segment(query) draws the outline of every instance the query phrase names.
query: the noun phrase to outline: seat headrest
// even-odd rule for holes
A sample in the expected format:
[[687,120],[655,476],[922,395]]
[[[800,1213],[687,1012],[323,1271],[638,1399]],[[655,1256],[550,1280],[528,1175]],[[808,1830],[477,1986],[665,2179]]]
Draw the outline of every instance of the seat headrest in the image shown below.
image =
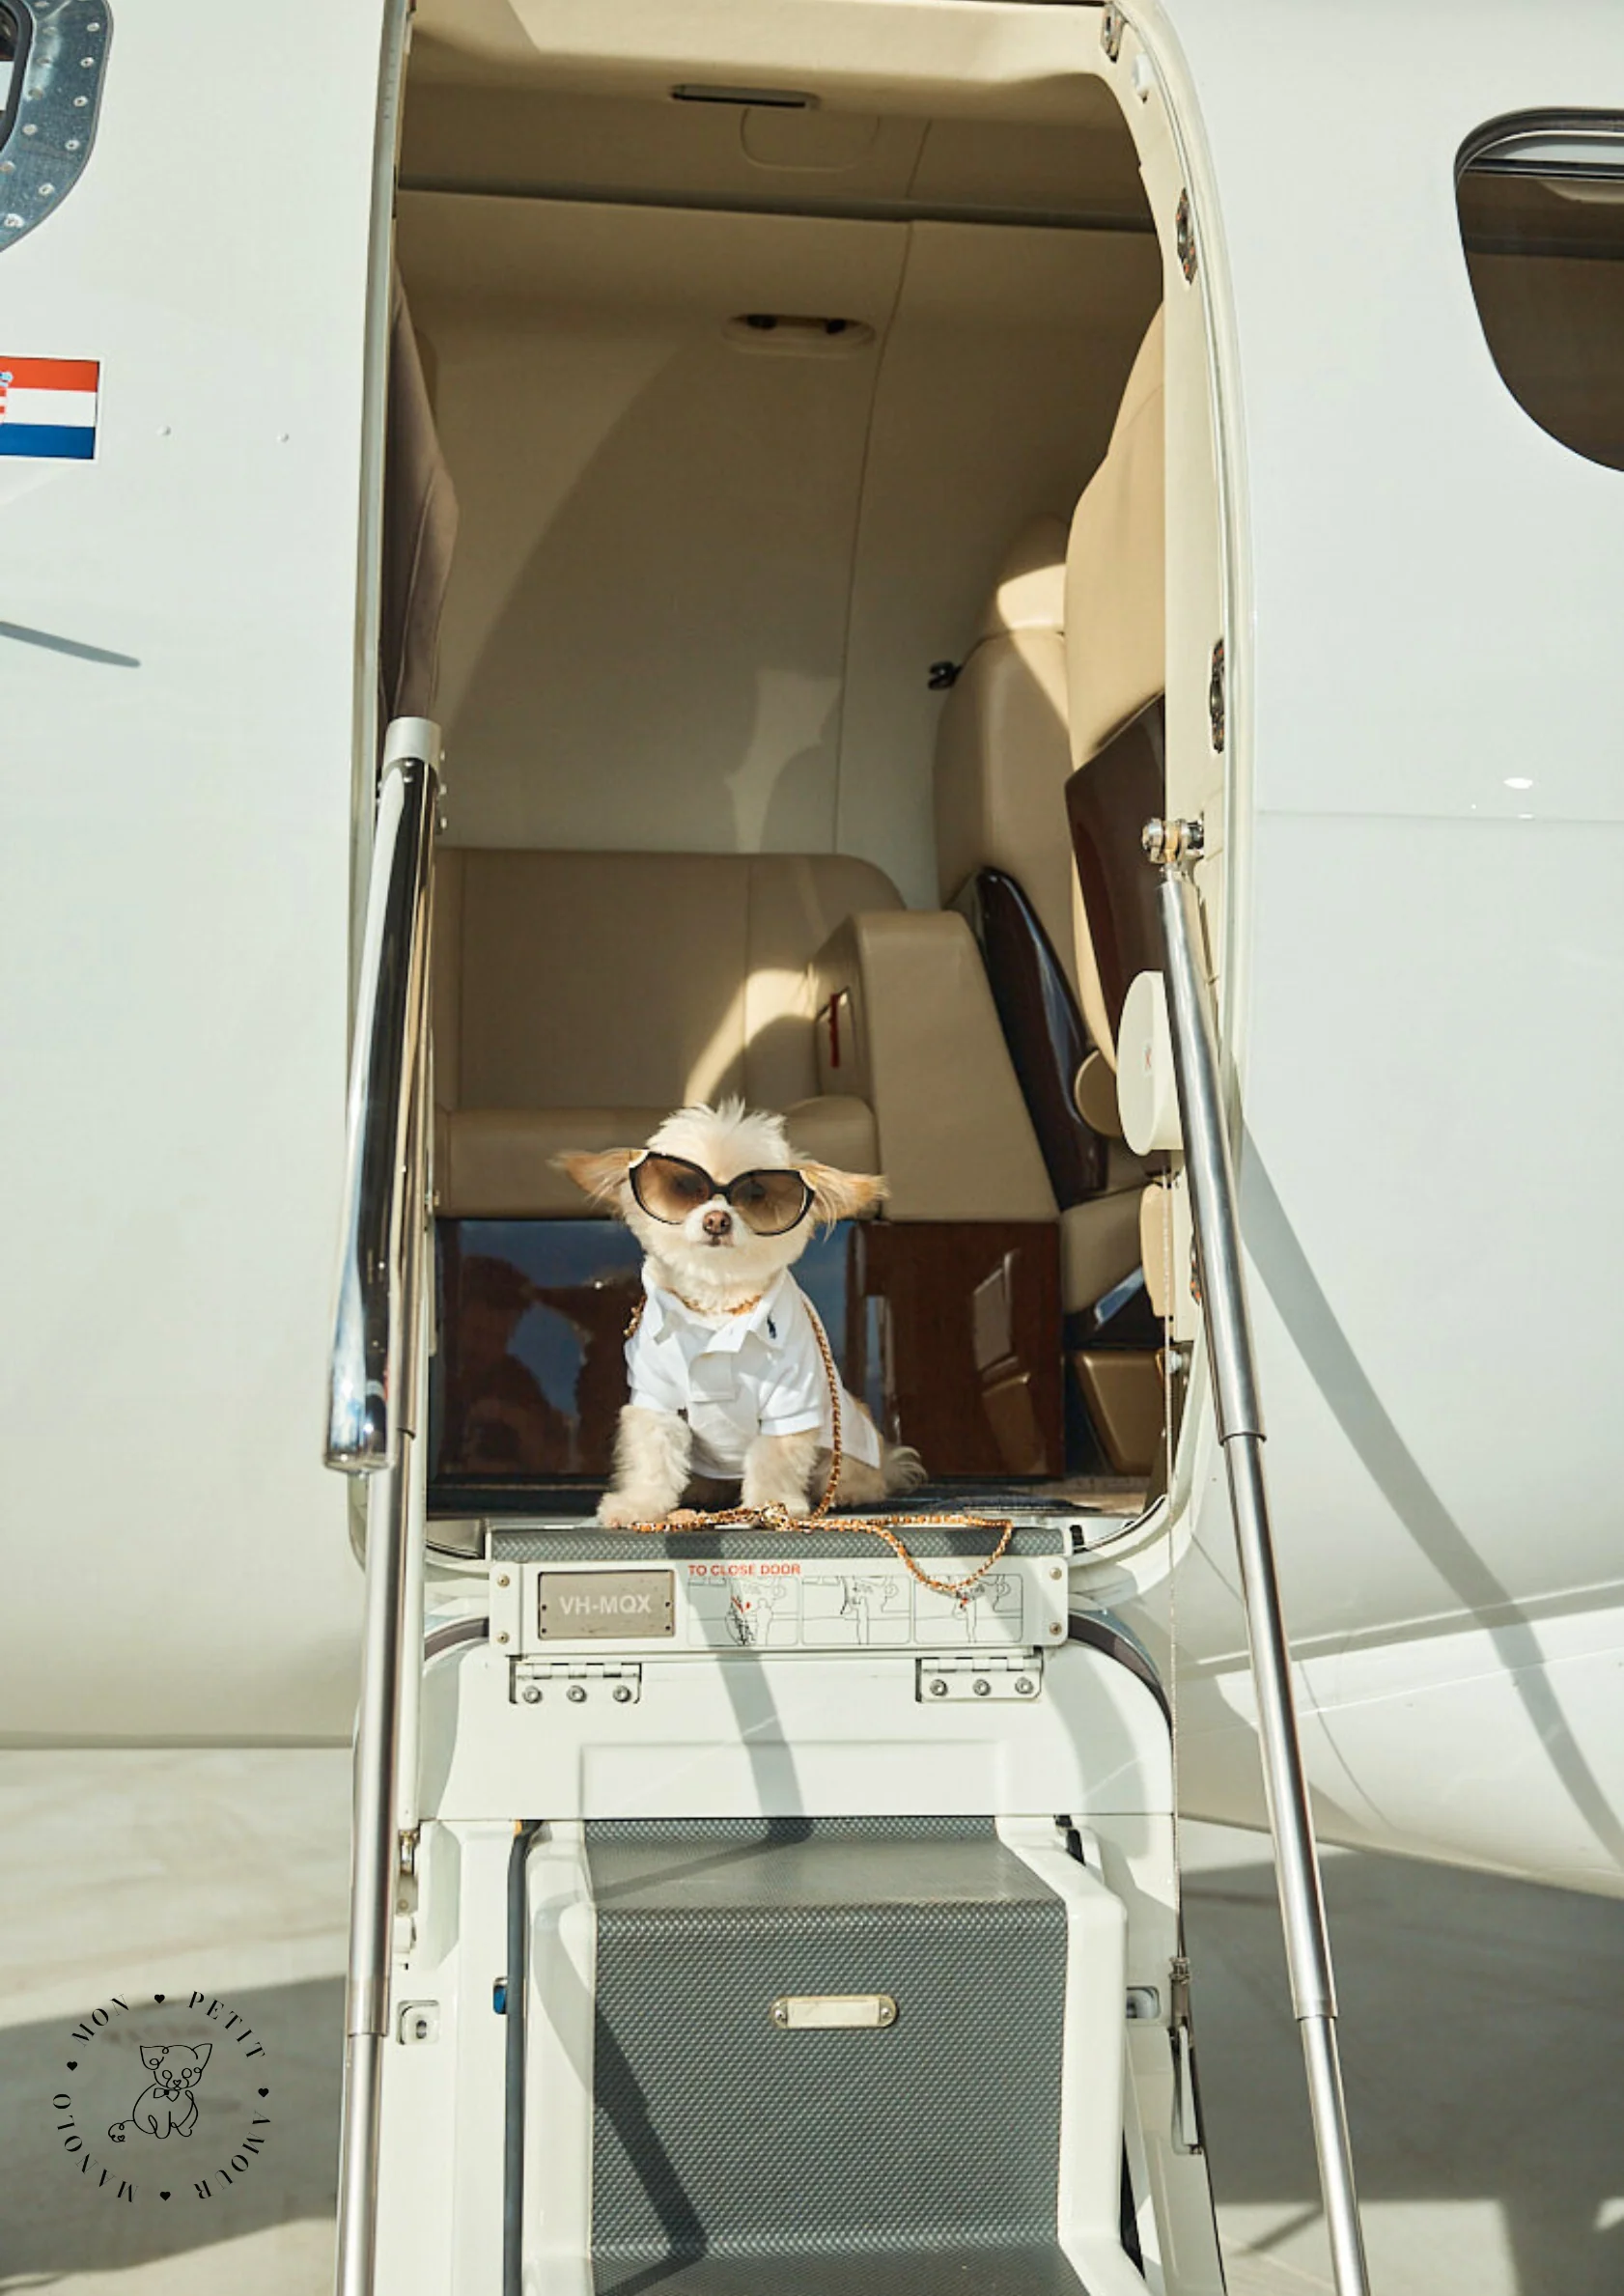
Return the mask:
[[1142,342],[1127,381],[1106,454],[1077,506],[1068,542],[1064,602],[1069,726],[1074,768],[1095,755],[1106,739],[1165,687],[1165,588],[1162,314],[1159,309]]
[[1058,631],[1063,626],[1067,527],[1063,518],[1046,516],[1033,518],[1018,534],[1006,553],[975,631],[974,644],[1032,628]]

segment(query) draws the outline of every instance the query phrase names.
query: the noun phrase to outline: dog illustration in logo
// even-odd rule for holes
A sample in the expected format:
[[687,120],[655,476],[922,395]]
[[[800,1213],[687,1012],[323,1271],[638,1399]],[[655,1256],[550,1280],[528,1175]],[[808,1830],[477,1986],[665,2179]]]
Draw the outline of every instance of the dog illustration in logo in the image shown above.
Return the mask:
[[129,2120],[111,2124],[107,2133],[112,2142],[122,2143],[131,2124],[161,2140],[173,2134],[189,2137],[199,2115],[195,2089],[211,2053],[211,2043],[200,2046],[157,2045],[140,2048],[141,2062],[154,2079],[137,2098]]

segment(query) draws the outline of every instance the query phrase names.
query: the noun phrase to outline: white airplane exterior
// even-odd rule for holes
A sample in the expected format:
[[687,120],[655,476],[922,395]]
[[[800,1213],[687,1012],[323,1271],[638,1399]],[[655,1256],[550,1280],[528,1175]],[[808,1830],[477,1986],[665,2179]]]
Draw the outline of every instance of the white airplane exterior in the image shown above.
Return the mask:
[[[1098,840],[1123,743],[1156,713],[1157,857],[1190,890],[1213,992],[1282,1593],[1313,1816],[1323,1836],[1616,1894],[1624,1889],[1624,1415],[1616,1409],[1624,912],[1606,878],[1624,812],[1624,17],[1600,0],[1564,10],[1558,40],[1509,0],[1372,12],[1145,0],[1125,9],[977,0],[350,0],[265,16],[198,0],[5,0],[0,6],[0,620],[8,1224],[0,1730],[9,1745],[341,1743],[356,1702],[365,1510],[322,1469],[332,1268],[346,1200],[346,1077],[389,930],[368,898],[445,744],[445,823],[424,828],[438,1303],[380,1388],[415,1462],[406,1546],[429,1554],[398,1713],[363,1699],[363,1749],[394,1733],[365,1794],[402,1855],[388,2014],[353,1969],[343,2287],[615,2286],[607,2191],[584,2134],[589,1988],[619,1981],[595,1893],[653,1887],[613,1826],[986,1827],[965,1868],[1063,1907],[1070,1959],[1057,2216],[1065,2267],[1094,2291],[1220,2285],[1189,2069],[1181,2058],[1175,1817],[1256,1821],[1277,1714],[1249,1659],[1230,1487],[1234,1366],[1172,942],[1136,945]],[[883,1166],[891,1211],[847,1268],[869,1268],[891,1405],[907,1388],[909,1283],[943,1276],[998,1470],[932,1484],[936,1505],[1020,1518],[1000,1590],[957,1610],[928,1582],[841,1582],[840,1619],[723,1599],[686,1568],[675,1595],[534,1492],[592,1487],[592,1356],[567,1411],[512,1330],[536,1311],[600,1321],[603,1269],[548,1173],[559,1146],[631,1150],[653,1110],[804,1071],[790,1100],[833,1162]],[[1014,888],[1087,1052],[1060,1097],[1088,1124],[1094,1178],[1067,1193],[998,990],[987,903]],[[562,1635],[546,1618],[549,1556],[629,1572],[669,1658]],[[783,1995],[778,2023],[886,2025],[890,1995]],[[1126,2074],[1078,2051],[1079,2023],[1127,1985]],[[489,2013],[490,1974],[518,1946],[545,2011]],[[1036,1367],[1018,1330],[1028,1248],[1049,1268]],[[1308,2053],[1322,2143],[1337,2121],[1334,2057]],[[741,956],[712,966],[707,935],[735,903]],[[1125,1298],[1159,1330],[1096,1345]],[[1350,2179],[1338,2285],[1361,2287]],[[504,1499],[479,1443],[530,1462]]]
[[[759,13],[617,11],[614,53],[598,12],[444,5],[418,23],[485,56],[534,40],[567,85],[680,64],[686,77],[813,79],[834,24],[915,109],[1002,68],[1104,83],[1137,139],[1168,277],[1170,428],[1214,511],[1169,546],[1168,681],[1175,782],[1182,725],[1201,781],[1212,630],[1227,644],[1229,735],[1222,760],[1223,1005],[1284,1578],[1322,1825],[1330,1834],[1615,1891],[1623,1867],[1614,1313],[1624,1217],[1610,1188],[1624,926],[1604,876],[1620,807],[1619,477],[1537,427],[1496,371],[1462,258],[1454,169],[1472,133],[1517,116],[1606,108],[1624,83],[1624,31],[1609,7],[1572,10],[1554,48],[1515,6],[1414,9],[1386,29],[1344,13],[1194,1],[1131,11],[1128,68],[1102,50],[1098,11],[800,3]],[[94,143],[64,197],[3,249],[10,358],[96,363],[94,459],[0,459],[6,517],[9,1330],[6,1726],[15,1742],[330,1739],[348,1728],[359,1598],[339,1489],[313,1450],[342,1138],[344,1046],[376,720],[378,528],[394,138],[406,24],[384,7],[284,13],[269,49],[253,17],[144,0],[98,36]],[[1247,1680],[1215,1448],[1200,1412],[1187,1425],[1171,1504],[1083,1575],[1120,1604],[1178,1571],[1190,1806],[1224,1815],[1254,1807]],[[1168,205],[1188,188],[1201,264],[1187,296]]]

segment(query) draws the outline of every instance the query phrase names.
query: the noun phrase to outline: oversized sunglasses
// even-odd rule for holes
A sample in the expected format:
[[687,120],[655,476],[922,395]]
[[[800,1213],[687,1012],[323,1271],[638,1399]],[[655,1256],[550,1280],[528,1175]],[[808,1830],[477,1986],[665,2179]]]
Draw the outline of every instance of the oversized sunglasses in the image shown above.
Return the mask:
[[661,1154],[647,1154],[630,1169],[629,1179],[634,1198],[646,1214],[664,1224],[681,1224],[690,1213],[720,1197],[757,1236],[785,1234],[805,1218],[813,1203],[813,1190],[800,1172],[793,1169],[749,1170],[722,1186],[701,1167],[686,1160]]

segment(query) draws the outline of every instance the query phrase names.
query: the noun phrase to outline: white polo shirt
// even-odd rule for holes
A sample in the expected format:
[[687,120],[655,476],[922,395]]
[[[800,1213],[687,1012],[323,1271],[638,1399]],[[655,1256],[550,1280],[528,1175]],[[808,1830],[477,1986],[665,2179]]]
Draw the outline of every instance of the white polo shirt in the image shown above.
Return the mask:
[[[683,1415],[692,1430],[691,1469],[695,1474],[739,1479],[749,1444],[760,1435],[778,1437],[819,1430],[826,1448],[832,1446],[832,1415],[828,1384],[805,1295],[786,1269],[749,1311],[713,1323],[657,1285],[646,1263],[642,1274],[647,1306],[626,1348],[631,1405]],[[880,1442],[871,1418],[842,1389],[842,1438],[846,1453],[874,1467],[880,1466]]]

